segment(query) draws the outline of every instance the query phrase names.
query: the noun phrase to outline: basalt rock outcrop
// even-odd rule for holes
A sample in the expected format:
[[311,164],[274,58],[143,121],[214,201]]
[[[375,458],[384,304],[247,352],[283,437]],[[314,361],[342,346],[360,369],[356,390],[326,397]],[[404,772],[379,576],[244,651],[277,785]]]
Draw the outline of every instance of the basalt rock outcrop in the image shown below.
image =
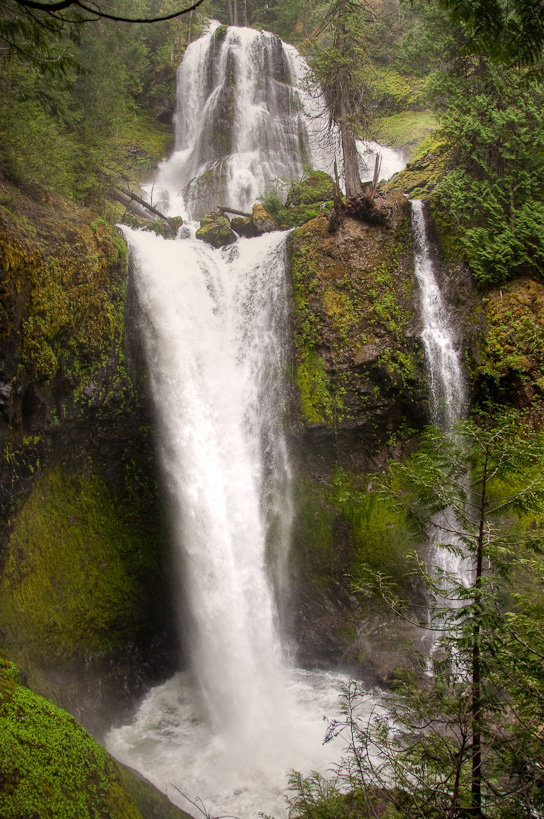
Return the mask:
[[[417,433],[429,419],[427,370],[421,342],[409,204],[397,193],[383,196],[381,212],[389,215],[384,221],[344,217],[332,233],[325,214],[293,232],[291,253],[294,306],[294,357],[296,388],[296,415],[293,449],[298,454],[292,566],[297,588],[292,615],[302,662],[343,663],[372,682],[388,683],[410,640],[422,637],[395,622],[394,616],[352,589],[364,567],[388,573],[402,586],[406,569],[405,523],[379,491],[379,474],[390,459],[406,456],[417,442]],[[420,588],[404,589],[411,601],[422,601]],[[389,634],[387,653],[382,650],[384,634]]]
[[343,466],[367,472],[382,466],[392,450],[388,442],[402,427],[418,430],[428,419],[426,369],[420,339],[420,322],[414,290],[412,238],[408,205],[403,199],[403,218],[398,220],[396,227],[386,228],[346,217],[335,233],[329,233],[327,217],[319,217],[294,232],[292,243],[292,271],[295,312],[294,329],[296,380],[300,396],[300,432],[309,461],[326,453]]
[[98,733],[110,722],[106,707],[128,708],[149,683],[171,672],[175,662],[170,647],[176,643],[160,600],[168,595],[166,540],[159,499],[143,371],[139,369],[137,345],[130,344],[131,293],[127,294],[127,253],[119,232],[88,212],[58,197],[27,196],[3,182],[0,212],[1,324],[0,387],[0,508],[0,636],[3,649],[16,660],[38,691],[54,698]]

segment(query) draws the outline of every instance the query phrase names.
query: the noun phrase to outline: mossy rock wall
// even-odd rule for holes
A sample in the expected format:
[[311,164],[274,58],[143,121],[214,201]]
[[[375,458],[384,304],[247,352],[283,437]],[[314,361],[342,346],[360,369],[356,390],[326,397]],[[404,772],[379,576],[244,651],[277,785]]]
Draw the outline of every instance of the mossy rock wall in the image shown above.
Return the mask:
[[544,394],[544,284],[528,278],[521,278],[512,281],[500,288],[493,288],[483,300],[479,311],[485,320],[487,332],[481,339],[474,363],[473,374],[476,389],[481,398],[491,398],[502,403],[510,403],[519,408],[538,407]]
[[292,245],[292,273],[294,304],[294,339],[296,378],[299,400],[299,418],[302,457],[310,453],[311,469],[321,471],[319,460],[365,471],[371,471],[385,462],[390,455],[398,455],[400,440],[409,437],[427,421],[426,373],[419,335],[420,330],[414,291],[412,237],[407,204],[404,217],[396,229],[372,225],[347,217],[336,232],[330,234],[328,218],[321,216],[293,232]]
[[296,580],[297,595],[292,621],[301,664],[345,668],[370,684],[390,685],[396,668],[413,660],[413,650],[422,648],[422,633],[395,615],[381,602],[361,591],[361,581],[367,570],[380,572],[394,584],[400,596],[416,604],[424,604],[423,590],[407,579],[409,566],[407,552],[414,544],[408,545],[406,535],[407,523],[388,497],[380,491],[380,476],[357,474],[337,466],[327,482],[307,476],[298,478],[295,488],[295,517],[291,558],[291,574]]
[[420,591],[403,587],[407,547],[404,524],[376,489],[375,472],[385,468],[389,459],[404,457],[417,443],[418,432],[428,420],[427,383],[413,265],[413,245],[408,204],[402,202],[403,213],[393,228],[346,218],[332,234],[325,215],[294,231],[292,242],[292,273],[294,304],[294,367],[297,401],[295,514],[291,569],[295,587],[292,620],[302,663],[340,664],[371,682],[390,683],[394,668],[407,659],[405,654],[415,635],[382,607],[352,590],[365,567],[391,574],[408,597],[419,600]]
[[0,643],[17,660],[36,688],[70,709],[95,731],[107,725],[106,703],[119,710],[131,707],[134,696],[175,669],[178,651],[168,606],[168,561],[151,435],[151,422],[145,395],[145,374],[131,328],[132,296],[127,290],[127,253],[119,232],[63,199],[25,195],[4,185],[4,205],[0,207],[0,304],[2,353],[0,359],[0,502],[1,506],[0,549],[1,588]]

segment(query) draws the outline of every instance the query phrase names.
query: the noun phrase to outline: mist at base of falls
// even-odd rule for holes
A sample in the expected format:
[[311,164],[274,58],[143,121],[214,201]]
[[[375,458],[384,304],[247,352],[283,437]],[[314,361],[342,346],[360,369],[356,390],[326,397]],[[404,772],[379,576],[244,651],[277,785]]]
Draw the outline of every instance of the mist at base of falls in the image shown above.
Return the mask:
[[341,739],[322,745],[327,725],[326,720],[339,716],[339,691],[348,678],[325,672],[291,669],[282,672],[283,692],[282,706],[275,718],[267,723],[251,745],[233,741],[232,737],[213,731],[201,710],[198,690],[190,673],[180,673],[161,686],[154,687],[140,708],[132,725],[111,730],[107,738],[107,748],[120,761],[135,768],[167,795],[173,803],[195,816],[199,815],[183,794],[193,802],[200,800],[210,816],[232,815],[241,819],[250,819],[262,812],[277,819],[287,816],[285,793],[289,771],[293,769],[308,775],[314,770],[325,776],[341,756],[345,747]]

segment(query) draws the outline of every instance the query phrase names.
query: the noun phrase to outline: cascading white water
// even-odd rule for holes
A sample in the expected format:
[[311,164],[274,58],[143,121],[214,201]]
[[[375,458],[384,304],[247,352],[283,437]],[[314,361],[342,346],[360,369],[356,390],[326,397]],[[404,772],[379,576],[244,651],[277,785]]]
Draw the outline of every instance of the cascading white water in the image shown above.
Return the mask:
[[[286,314],[285,235],[266,235],[254,241],[244,241],[222,254],[195,240],[172,242],[144,232],[131,235],[133,271],[140,307],[144,315],[144,333],[150,380],[160,424],[159,448],[171,499],[180,575],[184,581],[191,620],[191,651],[193,664],[211,721],[219,728],[244,735],[246,743],[258,738],[277,707],[280,650],[273,595],[266,572],[266,513],[260,502],[265,477],[288,511],[290,479],[285,442],[278,422],[281,417],[283,348],[287,342]],[[264,452],[275,454],[264,464]]]
[[[183,637],[189,644],[192,668],[149,692],[132,725],[110,730],[106,745],[120,760],[138,769],[181,806],[191,810],[181,792],[213,813],[232,813],[243,819],[261,811],[285,816],[284,792],[288,769],[325,772],[341,751],[334,743],[323,748],[323,718],[337,715],[342,676],[287,668],[282,664],[276,601],[286,586],[286,563],[291,517],[291,475],[283,427],[288,334],[288,295],[285,233],[238,241],[220,252],[194,239],[194,224],[178,242],[124,228],[131,255],[150,381],[158,421],[160,453],[169,496],[179,584],[184,587]],[[210,32],[189,47],[179,69],[175,152],[161,167],[150,193],[165,212],[195,219],[221,204],[246,211],[275,177],[300,177],[306,162],[319,156],[297,86],[296,52],[268,33],[212,25]]]
[[467,389],[455,344],[455,337],[449,314],[443,302],[441,292],[435,277],[424,217],[422,200],[411,200],[413,230],[415,242],[415,273],[419,284],[421,296],[421,311],[423,326],[422,338],[428,363],[431,382],[431,413],[433,422],[446,432],[451,431],[455,423],[462,418],[466,410]]
[[220,205],[247,211],[265,191],[268,184],[274,178],[301,178],[304,164],[311,160],[305,117],[291,72],[288,54],[282,42],[272,34],[247,28],[230,27],[226,30],[216,24],[207,34],[189,46],[178,70],[177,82],[176,151],[159,172],[155,186],[160,190],[159,201],[163,207],[181,206],[193,218],[200,218]]
[[[420,288],[420,302],[423,327],[422,338],[429,369],[430,381],[431,415],[433,423],[445,432],[451,432],[455,424],[465,416],[467,405],[467,388],[455,343],[455,337],[449,313],[444,304],[439,286],[436,280],[426,228],[422,200],[411,200],[412,224],[415,243],[415,272]],[[433,562],[445,575],[450,574],[457,576],[468,586],[470,582],[470,566],[462,555],[460,539],[454,534],[457,527],[451,509],[446,509],[434,518],[433,523],[436,528],[432,535],[433,541],[453,548],[434,548],[433,553]],[[448,595],[447,579],[444,583],[444,596]]]
[[[316,85],[312,82],[307,63],[296,50],[268,32],[236,27],[225,28],[213,23],[208,33],[188,47],[177,74],[176,135],[176,151],[160,168],[153,186],[154,201],[166,212],[198,219],[221,205],[247,211],[274,180],[289,180],[301,178],[306,163],[332,174],[335,154],[341,171],[340,141],[337,128],[329,128],[328,116]],[[361,177],[364,181],[372,178],[376,152],[382,155],[382,178],[388,178],[405,166],[405,159],[400,151],[373,143],[358,142],[361,159]]]

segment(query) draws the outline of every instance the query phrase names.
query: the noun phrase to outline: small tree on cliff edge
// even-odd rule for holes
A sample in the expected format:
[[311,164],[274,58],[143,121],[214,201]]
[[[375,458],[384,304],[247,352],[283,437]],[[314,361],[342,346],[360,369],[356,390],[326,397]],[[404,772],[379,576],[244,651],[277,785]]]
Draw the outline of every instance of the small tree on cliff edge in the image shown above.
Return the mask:
[[[425,579],[429,591],[431,626],[440,634],[433,652],[434,670],[425,685],[406,674],[393,697],[385,697],[371,719],[360,715],[366,698],[353,683],[345,694],[344,718],[330,725],[328,737],[346,734],[349,750],[337,772],[340,788],[331,792],[329,784],[325,802],[320,799],[325,789],[321,780],[293,779],[295,812],[328,803],[347,787],[368,816],[381,816],[388,804],[396,816],[426,819],[464,817],[515,819],[538,816],[544,806],[544,775],[541,732],[544,721],[544,620],[538,599],[515,589],[522,576],[531,577],[528,587],[541,591],[544,569],[537,555],[543,544],[544,442],[540,433],[519,434],[519,416],[509,416],[496,426],[484,419],[460,424],[452,437],[430,429],[420,451],[406,463],[393,466],[389,492],[405,511],[414,534],[432,536],[434,547],[463,555],[468,564],[468,581],[436,569],[430,572],[417,558],[416,572]],[[383,576],[367,576],[363,586],[379,592],[398,613],[407,616]],[[344,814],[335,806],[334,817],[350,816],[348,800]]]
[[322,90],[331,125],[339,126],[347,198],[362,193],[356,139],[363,134],[369,134],[371,103],[373,95],[369,55],[366,44],[366,29],[375,22],[376,15],[371,6],[359,0],[332,0],[323,22],[315,34],[314,54],[311,64]]

